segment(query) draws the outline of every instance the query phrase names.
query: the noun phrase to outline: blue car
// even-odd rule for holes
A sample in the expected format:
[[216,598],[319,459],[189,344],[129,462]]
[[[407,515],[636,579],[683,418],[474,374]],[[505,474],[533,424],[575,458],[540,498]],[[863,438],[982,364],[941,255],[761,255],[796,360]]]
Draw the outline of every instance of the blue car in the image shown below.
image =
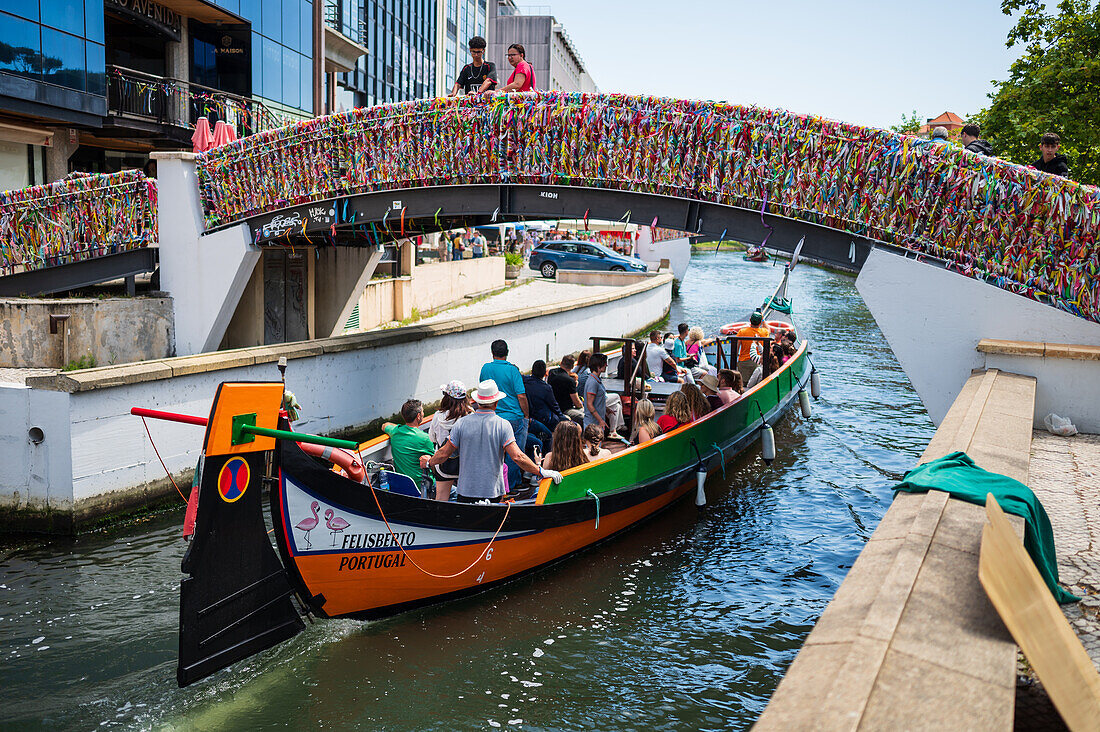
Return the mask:
[[647,265],[639,259],[619,254],[607,247],[597,243],[572,240],[544,241],[530,254],[529,264],[530,268],[540,272],[545,278],[554,278],[558,269],[573,270],[626,271],[641,272],[647,271]]

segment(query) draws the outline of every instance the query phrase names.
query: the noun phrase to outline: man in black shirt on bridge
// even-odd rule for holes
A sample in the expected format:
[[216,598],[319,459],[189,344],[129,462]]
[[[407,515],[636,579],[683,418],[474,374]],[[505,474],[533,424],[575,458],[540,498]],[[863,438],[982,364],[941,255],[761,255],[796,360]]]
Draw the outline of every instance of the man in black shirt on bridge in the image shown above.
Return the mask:
[[486,45],[485,39],[479,36],[475,36],[469,40],[469,48],[472,59],[472,63],[465,65],[459,74],[451,91],[452,96],[460,94],[480,93],[495,89],[497,84],[495,64],[484,60]]

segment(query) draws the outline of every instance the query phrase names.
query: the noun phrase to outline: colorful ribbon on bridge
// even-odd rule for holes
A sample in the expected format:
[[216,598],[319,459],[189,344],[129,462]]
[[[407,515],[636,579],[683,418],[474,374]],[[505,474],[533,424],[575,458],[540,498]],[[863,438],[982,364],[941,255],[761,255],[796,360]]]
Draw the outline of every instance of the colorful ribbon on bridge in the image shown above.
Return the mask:
[[56,183],[0,192],[0,274],[5,275],[88,259],[142,247],[157,241],[157,196],[155,180],[147,179],[141,170],[130,170],[117,173],[93,175],[76,173]]
[[817,223],[943,259],[951,269],[1100,322],[1097,233],[1100,228],[1100,189],[946,145],[876,129],[772,109],[654,97],[538,92],[520,94],[434,99],[357,109],[268,131],[216,149],[199,159],[199,178],[207,225],[218,226],[289,206],[343,195],[420,186],[474,183],[552,184],[633,190],[716,202]]

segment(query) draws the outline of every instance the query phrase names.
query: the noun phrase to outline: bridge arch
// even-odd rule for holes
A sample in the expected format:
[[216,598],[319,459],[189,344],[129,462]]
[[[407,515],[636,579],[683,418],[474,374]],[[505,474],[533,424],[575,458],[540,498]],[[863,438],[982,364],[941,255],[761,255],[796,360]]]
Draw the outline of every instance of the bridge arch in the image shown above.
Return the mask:
[[777,110],[728,104],[647,97],[536,92],[485,97],[445,98],[363,108],[266,132],[215,149],[199,158],[198,177],[206,224],[211,229],[246,221],[258,243],[289,235],[299,225],[303,234],[358,227],[367,241],[379,228],[393,235],[403,212],[406,225],[444,227],[451,221],[508,216],[622,219],[686,230],[758,241],[774,226],[769,245],[789,249],[804,232],[815,257],[858,265],[873,246],[935,258],[949,268],[1099,322],[1097,231],[1100,227],[1100,189],[955,148],[889,132]]

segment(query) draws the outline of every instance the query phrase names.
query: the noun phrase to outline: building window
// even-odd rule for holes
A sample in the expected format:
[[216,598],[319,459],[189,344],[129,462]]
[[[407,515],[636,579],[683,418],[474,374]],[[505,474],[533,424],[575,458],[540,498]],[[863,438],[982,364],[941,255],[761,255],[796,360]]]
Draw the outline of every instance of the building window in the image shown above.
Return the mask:
[[86,49],[87,91],[92,94],[106,95],[105,55],[104,46],[93,42],[87,42]]
[[[42,24],[79,36],[84,36],[85,26],[84,18],[85,12],[83,0],[50,0],[42,3]],[[102,5],[98,12],[102,16]]]
[[37,78],[41,75],[40,56],[41,43],[40,38],[40,26],[4,13],[0,13],[0,61],[0,70],[26,77]]
[[85,43],[83,39],[45,27],[42,27],[42,51],[43,79],[47,82],[72,89],[85,90]]

